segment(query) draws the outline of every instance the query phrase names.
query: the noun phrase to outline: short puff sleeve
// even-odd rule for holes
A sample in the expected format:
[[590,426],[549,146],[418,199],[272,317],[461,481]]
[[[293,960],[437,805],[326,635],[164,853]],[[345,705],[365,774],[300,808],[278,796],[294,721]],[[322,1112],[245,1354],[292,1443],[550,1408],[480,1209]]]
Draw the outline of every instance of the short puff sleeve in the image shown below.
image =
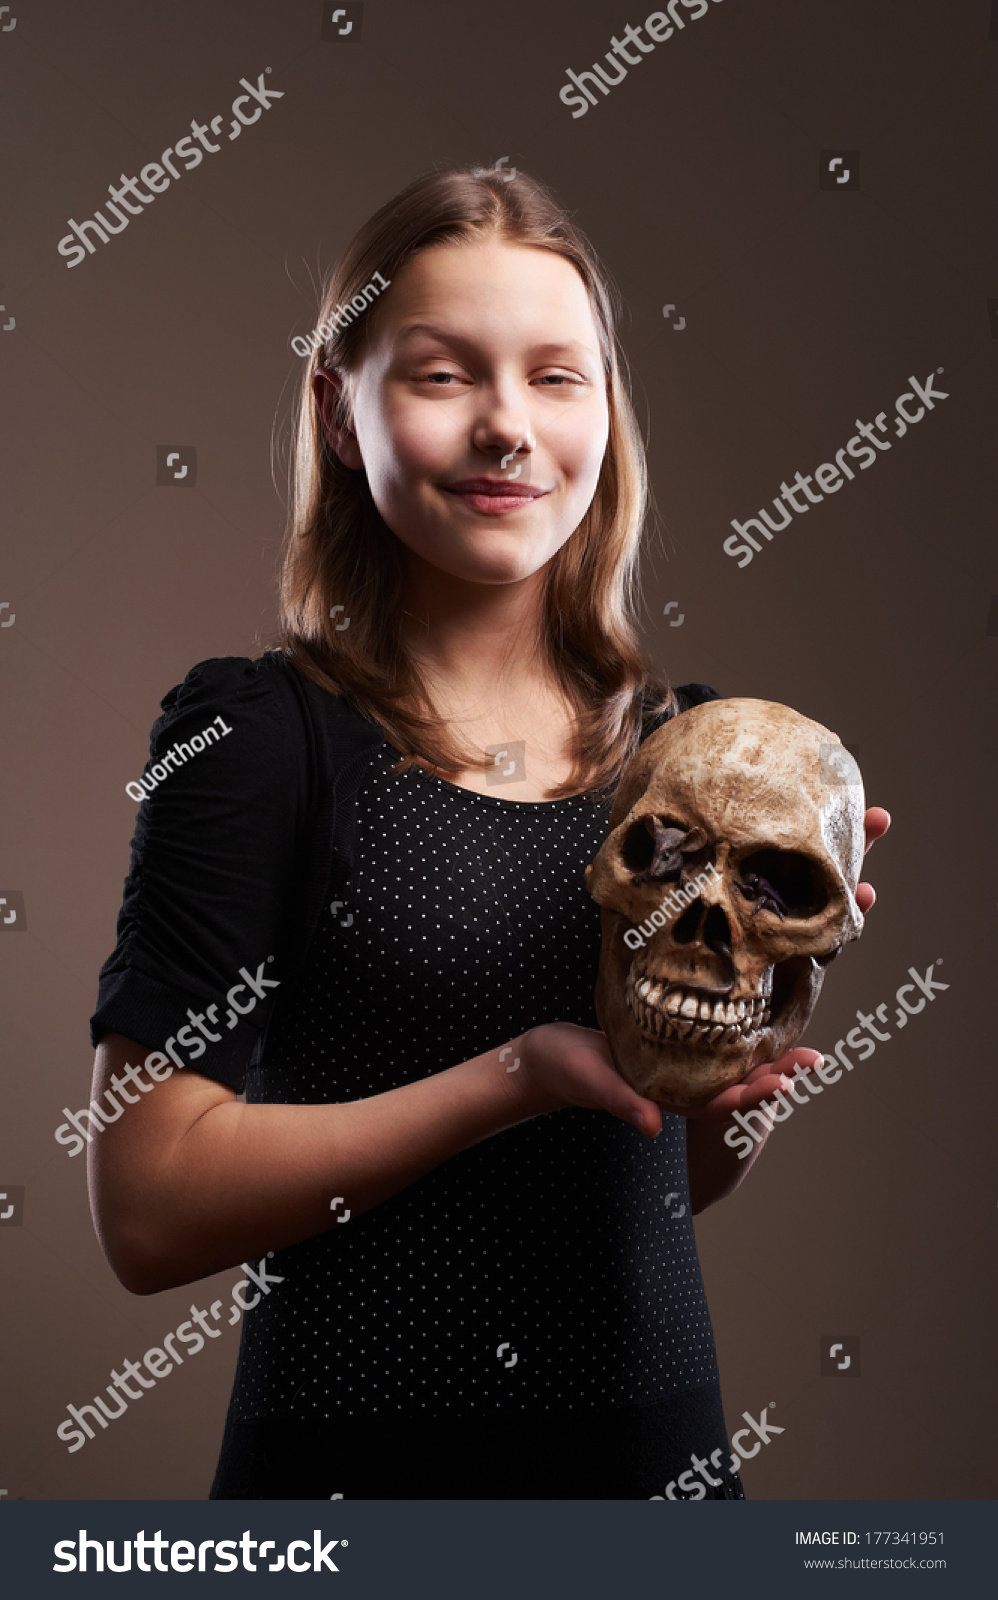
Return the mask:
[[90,1021],[94,1046],[107,1031],[127,1036],[238,1090],[258,1055],[281,981],[279,952],[301,840],[307,766],[303,729],[294,697],[282,692],[274,654],[255,662],[238,656],[201,661],[163,699],[150,739],[150,765],[144,778],[151,791],[139,806],[115,947],[100,971],[97,1008]]

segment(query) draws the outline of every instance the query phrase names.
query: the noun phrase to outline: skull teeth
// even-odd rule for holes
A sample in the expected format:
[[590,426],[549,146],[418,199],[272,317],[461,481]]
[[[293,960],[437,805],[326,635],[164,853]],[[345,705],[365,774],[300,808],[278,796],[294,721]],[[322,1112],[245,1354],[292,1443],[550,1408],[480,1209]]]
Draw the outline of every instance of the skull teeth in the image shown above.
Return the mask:
[[736,1001],[710,1000],[701,993],[643,977],[636,981],[629,975],[626,992],[629,1006],[642,1032],[658,1042],[688,1040],[693,1044],[732,1044],[741,1039],[747,1039],[767,1026],[770,1020],[769,997],[760,995]]

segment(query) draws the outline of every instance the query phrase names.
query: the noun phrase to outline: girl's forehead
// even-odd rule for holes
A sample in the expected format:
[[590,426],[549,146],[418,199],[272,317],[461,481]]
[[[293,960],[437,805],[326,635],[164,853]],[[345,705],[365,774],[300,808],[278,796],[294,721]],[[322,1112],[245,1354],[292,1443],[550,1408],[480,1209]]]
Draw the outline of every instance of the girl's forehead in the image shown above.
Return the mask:
[[527,272],[578,276],[570,262],[555,252],[524,242],[495,235],[433,244],[417,252],[399,273],[399,282],[404,276],[421,277],[517,276]]
[[382,327],[393,339],[409,328],[467,325],[470,316],[492,323],[498,316],[508,319],[511,328],[526,328],[534,323],[553,324],[589,342],[596,340],[595,320],[586,285],[571,262],[551,251],[502,239],[436,245],[419,253],[394,274],[391,294],[378,307]]

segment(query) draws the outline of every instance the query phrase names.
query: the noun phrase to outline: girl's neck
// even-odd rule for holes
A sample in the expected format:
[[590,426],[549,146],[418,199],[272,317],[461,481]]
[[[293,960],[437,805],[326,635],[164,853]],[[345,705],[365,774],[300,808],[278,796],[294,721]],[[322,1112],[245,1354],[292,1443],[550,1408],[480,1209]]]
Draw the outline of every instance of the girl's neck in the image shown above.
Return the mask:
[[405,638],[423,676],[436,716],[447,722],[462,743],[479,750],[499,749],[511,742],[525,747],[526,776],[496,788],[481,768],[437,774],[460,786],[514,800],[545,800],[549,788],[565,781],[571,769],[568,747],[574,725],[571,710],[551,666],[540,634],[544,585],[542,572],[520,582],[492,585],[464,584],[436,573],[421,610],[418,584],[409,591],[404,610]]
[[435,698],[441,696],[455,712],[459,704],[487,706],[494,701],[530,697],[557,687],[541,637],[543,571],[517,582],[491,585],[467,583],[436,571],[427,583],[410,582],[403,608],[404,639]]

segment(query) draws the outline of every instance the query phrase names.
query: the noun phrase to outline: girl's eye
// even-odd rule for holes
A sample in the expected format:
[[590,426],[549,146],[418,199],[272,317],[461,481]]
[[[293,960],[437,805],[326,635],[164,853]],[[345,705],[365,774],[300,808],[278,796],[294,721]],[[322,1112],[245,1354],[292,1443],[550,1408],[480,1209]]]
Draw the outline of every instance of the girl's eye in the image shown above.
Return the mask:
[[[586,380],[568,373],[548,373],[533,381],[540,386],[551,387],[574,386],[584,386]],[[421,375],[417,380],[438,387],[447,387],[464,381],[459,374],[442,369]]]

